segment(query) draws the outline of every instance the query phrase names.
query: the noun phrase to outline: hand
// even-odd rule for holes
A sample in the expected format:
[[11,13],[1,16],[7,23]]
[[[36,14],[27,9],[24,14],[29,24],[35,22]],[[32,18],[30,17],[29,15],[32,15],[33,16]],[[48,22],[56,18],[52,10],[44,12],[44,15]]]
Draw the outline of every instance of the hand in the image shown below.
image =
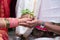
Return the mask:
[[30,21],[31,21],[35,18],[33,17],[32,17],[28,14],[24,15],[23,15],[19,18],[20,20],[19,26],[20,25],[28,27],[26,26],[30,25],[25,22]]
[[35,19],[31,21],[27,21],[28,26],[27,24],[28,27],[33,27],[39,25],[41,25],[39,24],[43,21],[37,20],[35,17]]
[[29,25],[25,22],[33,20],[29,18],[22,18],[20,19],[19,20],[19,25],[25,26]]

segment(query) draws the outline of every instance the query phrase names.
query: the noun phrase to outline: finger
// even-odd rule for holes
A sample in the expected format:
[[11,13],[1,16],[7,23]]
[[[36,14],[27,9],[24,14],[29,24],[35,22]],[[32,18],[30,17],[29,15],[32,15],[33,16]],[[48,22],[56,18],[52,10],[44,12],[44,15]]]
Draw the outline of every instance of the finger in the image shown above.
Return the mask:
[[29,25],[26,23],[19,23],[19,25]]
[[32,23],[36,21],[38,19],[34,18],[34,20],[28,21],[26,22],[28,23]]
[[29,26],[29,24],[25,23],[20,23],[19,25],[25,26]]
[[32,28],[32,25],[25,23],[20,23],[20,26],[24,26],[27,27]]
[[37,22],[37,20],[32,20],[34,21],[27,21],[28,24],[32,24]]
[[22,18],[18,20],[20,21],[18,22],[22,22],[31,21],[33,19],[27,18]]

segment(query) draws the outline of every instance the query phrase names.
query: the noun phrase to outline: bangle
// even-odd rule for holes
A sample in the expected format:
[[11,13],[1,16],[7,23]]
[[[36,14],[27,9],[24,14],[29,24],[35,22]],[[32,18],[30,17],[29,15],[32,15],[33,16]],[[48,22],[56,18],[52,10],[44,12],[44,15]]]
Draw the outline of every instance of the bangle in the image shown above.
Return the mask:
[[8,19],[7,21],[6,17],[4,20],[6,21],[6,27],[9,28],[10,24]]
[[45,22],[43,22],[40,24],[41,28],[44,28],[45,26]]

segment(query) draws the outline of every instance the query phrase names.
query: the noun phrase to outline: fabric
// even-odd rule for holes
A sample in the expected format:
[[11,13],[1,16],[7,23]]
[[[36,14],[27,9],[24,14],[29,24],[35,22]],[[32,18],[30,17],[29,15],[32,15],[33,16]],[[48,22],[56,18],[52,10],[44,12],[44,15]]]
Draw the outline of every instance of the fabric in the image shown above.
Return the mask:
[[42,37],[44,38],[39,38],[33,40],[60,40],[60,37],[50,38]]
[[0,17],[9,17],[10,13],[9,8],[10,1],[5,0],[1,0],[0,4],[1,2],[1,6]]
[[[0,5],[1,5],[0,9],[1,7],[0,14],[1,19],[2,17],[7,18],[9,17],[10,13],[9,8],[10,0],[9,1],[7,0],[0,0]],[[7,30],[6,28],[0,28],[0,30],[8,31]]]
[[15,19],[16,15],[15,11],[16,1],[18,0],[11,0],[10,5],[10,17],[14,17]]
[[[9,28],[12,28],[17,26],[18,24],[18,19],[14,18],[7,18],[7,21],[8,19],[10,24]],[[8,40],[8,35],[7,31],[2,28],[1,30],[0,28],[0,33],[2,36],[0,37],[4,40]],[[6,29],[7,29],[7,28],[6,27]],[[2,29],[3,29],[3,30],[2,31]]]
[[[41,20],[47,22],[45,21],[52,22],[59,23],[60,21],[59,22],[60,18],[60,10],[59,12],[60,8],[60,0],[37,0],[36,3],[36,5],[34,11],[35,13],[34,14],[38,20]],[[25,1],[21,0],[17,0],[16,9],[16,16],[17,18],[21,16],[21,10],[24,9],[28,8],[29,9],[32,11],[34,7],[35,6],[31,6],[34,5],[34,1],[32,0],[23,0]],[[40,28],[40,26],[35,27],[40,30],[47,30],[44,28],[45,29]]]
[[[23,1],[23,0],[17,0],[17,4],[16,4],[16,16],[17,18],[21,16],[21,10],[23,10],[23,9],[28,9],[32,11],[35,10],[34,16],[35,15],[35,13],[38,13],[39,10],[38,9],[39,9],[39,5],[41,4],[39,3],[40,2],[40,0],[36,0],[36,3],[35,0],[25,0]],[[34,7],[34,6],[36,6]],[[34,9],[34,8],[36,8]],[[35,2],[35,3],[34,2]]]
[[[10,4],[11,0],[0,0],[0,17],[3,18],[9,18],[10,16]],[[8,36],[7,31],[8,31],[7,28],[0,28],[0,32],[3,37],[3,40],[8,40],[8,37],[7,34]]]
[[59,19],[60,21],[60,0],[42,0],[41,3],[40,15],[39,19],[44,21],[47,22],[45,21],[50,22],[60,23]]
[[[41,20],[45,22],[47,21],[50,22],[60,23],[59,19],[60,21],[60,0],[36,0],[36,5],[35,5],[34,14],[38,20]],[[21,10],[24,9],[28,8],[28,9],[32,11],[34,7],[34,6],[31,5],[34,5],[34,1],[32,0],[23,0],[25,1],[21,0],[17,0],[16,9],[16,16],[18,19],[21,15]],[[41,28],[40,26],[36,26],[37,29],[40,30],[44,30],[45,32],[46,28]],[[39,40],[41,39],[37,39],[35,40]],[[47,38],[48,40],[50,39],[48,38]],[[51,38],[50,40],[52,40]]]
[[[23,0],[17,0],[16,9],[16,16],[17,18],[21,17],[21,10],[26,9],[30,9],[28,10],[34,11],[34,14],[38,20],[40,17],[39,12],[40,14],[39,10],[40,12],[41,0],[27,0],[21,1]],[[35,27],[40,30],[44,30],[45,32],[46,28],[42,28],[39,26]]]
[[[41,0],[40,9],[38,15],[38,19],[44,21],[45,22],[49,22],[60,23],[59,19],[60,21],[60,10],[59,12],[60,8],[60,0],[52,0],[54,1],[50,0]],[[37,27],[38,29],[40,28],[38,27]],[[42,30],[43,30],[43,29],[42,28]]]

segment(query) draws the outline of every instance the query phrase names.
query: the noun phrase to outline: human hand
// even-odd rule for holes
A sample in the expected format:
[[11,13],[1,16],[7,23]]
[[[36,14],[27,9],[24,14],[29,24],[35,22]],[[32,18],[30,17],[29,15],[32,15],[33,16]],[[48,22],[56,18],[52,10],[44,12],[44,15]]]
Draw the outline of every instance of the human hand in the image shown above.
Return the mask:
[[27,21],[27,24],[29,24],[28,27],[33,27],[41,24],[43,22],[39,20],[35,18],[35,19],[31,21]]
[[27,27],[31,27],[29,28],[36,26],[41,24],[39,23],[43,22],[35,18],[34,19],[28,18],[21,18],[20,21],[19,25],[26,26]]
[[40,21],[35,18],[36,19],[30,19],[25,21],[25,22],[19,24],[21,25],[29,27],[31,27],[35,26],[40,25]]
[[29,25],[25,22],[33,20],[29,18],[22,18],[20,19],[19,20],[19,25],[25,26]]
[[[29,24],[25,22],[30,21],[34,19],[34,12],[30,12],[30,10],[26,9],[27,10],[22,10],[22,14],[20,18],[25,20],[22,20],[23,22],[20,23],[20,25],[28,26]],[[29,18],[29,20],[26,20],[23,18]]]
[[30,14],[27,14],[23,15],[19,18],[22,19],[22,22],[20,19],[20,23],[19,24],[24,26],[28,26],[29,24],[25,22],[30,21],[32,21],[34,18],[35,17],[30,15]]

